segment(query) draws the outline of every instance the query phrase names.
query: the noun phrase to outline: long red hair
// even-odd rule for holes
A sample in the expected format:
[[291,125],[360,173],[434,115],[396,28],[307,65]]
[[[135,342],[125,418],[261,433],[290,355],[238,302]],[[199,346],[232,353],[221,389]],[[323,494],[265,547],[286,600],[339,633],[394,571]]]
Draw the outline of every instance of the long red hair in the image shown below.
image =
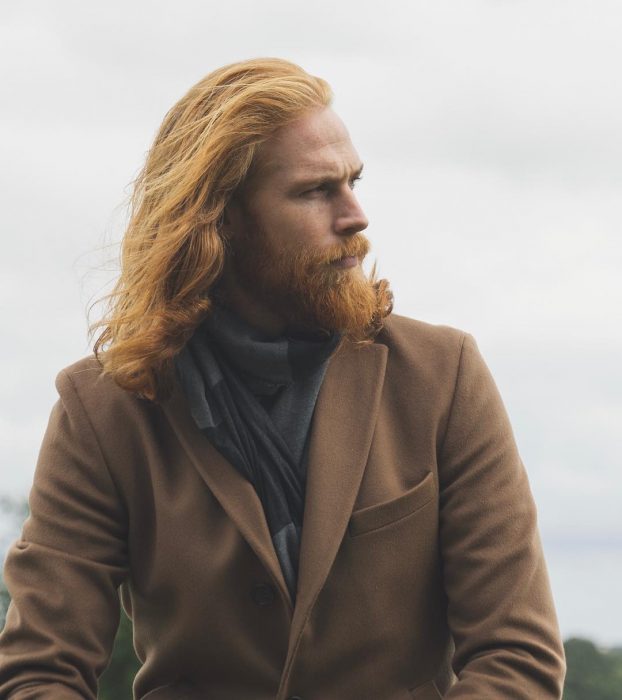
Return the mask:
[[329,106],[332,96],[329,84],[292,63],[279,59],[258,59],[231,64],[209,74],[188,91],[168,112],[134,184],[129,221],[121,246],[121,272],[113,291],[103,299],[108,302],[105,316],[90,327],[91,335],[101,328],[93,349],[103,367],[121,387],[152,400],[165,396],[173,357],[179,352],[212,305],[209,292],[219,277],[224,265],[225,243],[218,229],[228,199],[249,173],[257,147],[277,129],[311,107]]

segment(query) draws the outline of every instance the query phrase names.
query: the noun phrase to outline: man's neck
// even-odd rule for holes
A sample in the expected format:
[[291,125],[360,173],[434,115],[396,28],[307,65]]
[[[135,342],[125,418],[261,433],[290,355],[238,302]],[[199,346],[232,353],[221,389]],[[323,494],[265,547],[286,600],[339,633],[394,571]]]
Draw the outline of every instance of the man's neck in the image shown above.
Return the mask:
[[286,327],[285,321],[280,317],[241,287],[233,282],[230,277],[223,277],[219,286],[218,297],[219,303],[226,307],[249,324],[260,330],[269,336],[276,338],[284,334]]

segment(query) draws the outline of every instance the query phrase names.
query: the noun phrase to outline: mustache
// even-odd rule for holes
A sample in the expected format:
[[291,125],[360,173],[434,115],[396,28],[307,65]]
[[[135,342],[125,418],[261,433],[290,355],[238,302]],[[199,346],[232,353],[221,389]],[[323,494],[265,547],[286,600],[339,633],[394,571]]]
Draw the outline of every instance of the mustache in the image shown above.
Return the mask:
[[369,252],[370,248],[370,244],[367,238],[361,234],[357,234],[346,240],[343,244],[334,245],[318,254],[316,259],[318,263],[330,263],[345,257],[356,257],[361,261]]

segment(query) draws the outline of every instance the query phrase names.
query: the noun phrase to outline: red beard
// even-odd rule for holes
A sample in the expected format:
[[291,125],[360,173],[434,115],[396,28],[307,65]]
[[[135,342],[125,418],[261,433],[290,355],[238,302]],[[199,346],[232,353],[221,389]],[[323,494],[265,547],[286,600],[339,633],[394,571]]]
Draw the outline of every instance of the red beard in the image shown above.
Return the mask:
[[255,230],[254,235],[230,241],[231,269],[236,278],[236,282],[246,293],[283,318],[289,331],[340,331],[351,337],[363,339],[375,319],[384,317],[383,308],[386,304],[386,284],[382,286],[382,294],[374,280],[374,274],[367,278],[359,265],[348,268],[339,268],[333,262],[343,257],[354,256],[361,262],[370,249],[369,241],[360,233],[344,239],[342,244],[320,251],[310,248],[301,248],[293,254],[289,251],[270,249],[266,244],[266,236]]

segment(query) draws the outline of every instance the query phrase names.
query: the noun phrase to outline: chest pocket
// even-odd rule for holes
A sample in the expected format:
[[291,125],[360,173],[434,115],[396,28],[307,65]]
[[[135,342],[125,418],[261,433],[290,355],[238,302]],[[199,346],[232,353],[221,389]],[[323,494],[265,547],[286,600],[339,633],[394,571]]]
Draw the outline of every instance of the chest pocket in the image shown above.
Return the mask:
[[400,496],[392,500],[370,506],[354,511],[351,516],[348,527],[349,535],[353,537],[375,530],[398,521],[412,514],[427,504],[433,499],[435,491],[433,475],[431,471],[419,483]]

